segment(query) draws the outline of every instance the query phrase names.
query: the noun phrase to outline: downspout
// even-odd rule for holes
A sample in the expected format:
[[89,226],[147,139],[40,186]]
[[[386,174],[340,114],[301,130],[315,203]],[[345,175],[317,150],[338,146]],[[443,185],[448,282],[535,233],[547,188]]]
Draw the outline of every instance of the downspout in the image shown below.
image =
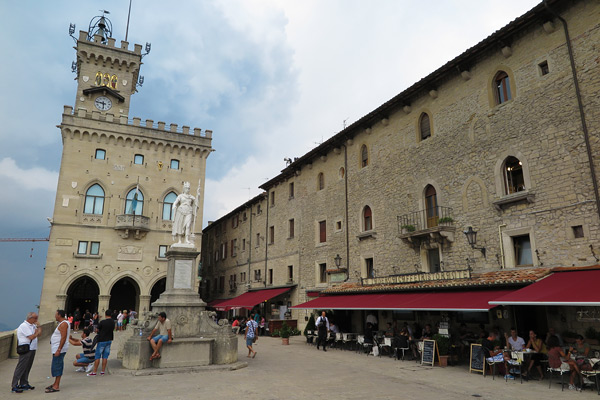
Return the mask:
[[501,269],[505,269],[504,249],[502,234],[502,228],[507,226],[505,225],[507,224],[502,224],[498,226],[499,240],[500,249],[501,263]]
[[252,247],[252,223],[253,207],[251,204],[250,209],[249,230],[248,252],[248,258],[247,260],[248,264],[247,285],[248,290],[251,286],[251,261],[253,248]]
[[563,27],[567,45],[575,90],[578,104],[579,111],[584,137],[592,181],[598,215],[600,219],[600,194],[596,177],[593,157],[590,144],[589,133],[587,125],[578,81],[576,68],[573,51],[566,20],[562,17],[548,5],[547,0],[544,0],[544,5],[548,11],[561,21]]
[[270,206],[269,202],[272,201],[271,196],[273,196],[273,192],[268,192],[267,196],[266,213],[265,236],[265,269],[264,278],[263,282],[265,287],[267,286],[267,276],[268,258],[269,232],[268,226],[269,222],[268,223],[269,211]]
[[348,217],[349,213],[348,208],[348,178],[347,155],[347,145],[348,144],[344,143],[344,177],[345,201],[345,223],[346,229],[345,227],[346,233],[346,264],[347,262],[346,268],[347,274],[346,278],[344,282],[348,281],[350,277],[350,271],[349,248],[349,234]]

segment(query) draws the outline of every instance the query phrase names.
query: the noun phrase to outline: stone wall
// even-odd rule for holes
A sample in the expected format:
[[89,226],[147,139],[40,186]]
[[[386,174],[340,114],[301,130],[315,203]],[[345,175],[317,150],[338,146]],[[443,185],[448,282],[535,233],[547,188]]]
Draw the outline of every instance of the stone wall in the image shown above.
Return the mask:
[[[16,331],[12,331],[0,332],[0,362],[9,358],[16,355]],[[49,321],[42,324],[42,334],[38,341],[50,337],[55,327],[56,323],[55,321]]]
[[[373,259],[374,276],[432,271],[427,251],[438,251],[441,270],[463,270],[470,267],[476,272],[515,268],[593,265],[599,263],[594,249],[600,249],[600,234],[592,181],[564,34],[559,21],[532,23],[513,36],[509,46],[491,45],[463,72],[448,73],[435,87],[420,88],[404,105],[391,109],[382,107],[368,115],[379,115],[347,129],[325,143],[261,187],[270,194],[275,192],[275,205],[269,205],[267,224],[264,210],[256,227],[267,240],[271,225],[276,230],[275,243],[267,246],[268,266],[281,278],[290,263],[298,264],[298,288],[295,299],[299,303],[307,301],[306,292],[332,287],[331,275],[326,282],[319,282],[318,266],[323,263],[334,270],[334,258],[338,253],[352,283],[366,276],[366,259]],[[600,4],[592,1],[579,1],[562,12],[569,25],[593,153],[600,152],[599,63],[597,45],[600,41]],[[441,234],[434,232],[415,237],[401,235],[398,218],[425,210],[425,190],[429,184],[435,188],[438,206],[446,207],[452,220]],[[515,193],[508,193],[505,186],[506,159],[512,156],[521,161],[525,186]],[[494,78],[499,71],[507,72],[513,98],[499,105],[495,99]],[[517,265],[518,236],[529,236],[532,261],[529,265]],[[462,232],[471,225],[478,233],[477,246],[486,248],[486,256],[471,248]],[[432,136],[420,140],[419,121],[424,112],[430,117]],[[366,205],[372,210],[372,230],[365,231],[363,215]],[[290,218],[295,220],[295,238],[285,237]],[[319,221],[326,222],[326,241],[320,243]],[[228,231],[227,239],[244,237],[248,231]],[[264,261],[265,249],[261,246],[252,262]],[[294,313],[301,326],[307,313],[303,310]],[[367,148],[368,162],[362,163],[362,147]],[[209,226],[203,234],[213,236],[214,226]],[[324,189],[318,186],[320,173],[324,175]],[[548,74],[543,74],[540,64],[548,64]],[[214,224],[228,224],[230,215]],[[294,183],[294,197],[289,197],[289,186]],[[213,274],[225,272],[218,263]],[[583,234],[581,238],[574,234],[579,225]],[[229,263],[226,271],[235,271],[234,264]],[[596,157],[596,168],[600,170],[600,160]]]

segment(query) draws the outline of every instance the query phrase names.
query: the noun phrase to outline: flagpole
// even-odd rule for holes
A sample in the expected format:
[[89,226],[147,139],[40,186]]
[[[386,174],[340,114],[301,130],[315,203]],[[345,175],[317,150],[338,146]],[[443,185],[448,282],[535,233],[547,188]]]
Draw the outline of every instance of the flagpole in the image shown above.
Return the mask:
[[127,21],[126,32],[125,41],[127,42],[128,37],[128,33],[130,18],[131,6],[132,0],[130,0],[129,3],[129,8]]
[[197,210],[199,207],[199,200],[200,192],[201,178],[200,180],[199,178],[197,191],[195,204],[194,209],[194,214],[193,225],[191,234],[195,239],[195,229],[197,217]]

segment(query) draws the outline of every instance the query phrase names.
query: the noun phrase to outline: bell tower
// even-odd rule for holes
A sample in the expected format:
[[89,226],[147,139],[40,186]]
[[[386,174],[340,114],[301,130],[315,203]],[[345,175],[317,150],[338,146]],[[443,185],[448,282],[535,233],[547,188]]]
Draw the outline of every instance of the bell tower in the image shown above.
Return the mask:
[[116,46],[110,21],[105,12],[91,20],[88,31],[82,31],[74,38],[75,28],[72,24],[68,31],[75,42],[76,60],[71,66],[77,81],[75,104],[64,106],[59,127],[63,148],[40,304],[40,320],[51,320],[57,309],[65,309],[68,313],[94,311],[134,309],[141,314],[149,310],[167,286],[167,250],[172,243],[173,203],[181,191],[183,182],[190,182],[196,187],[197,221],[193,234],[200,238],[206,161],[211,152],[212,131],[131,116],[130,99],[144,79],[139,76],[143,58],[151,48],[136,44],[131,51],[127,39]]
[[108,12],[103,10],[103,14],[92,19],[88,31],[80,31],[78,39],[74,37],[75,25],[70,25],[70,32],[75,41],[76,59],[72,67],[77,76],[78,84],[74,106],[76,112],[83,109],[87,112],[97,111],[101,114],[112,113],[115,117],[128,116],[131,96],[143,82],[143,78],[139,75],[143,57],[150,52],[150,44],[146,43],[145,53],[142,53],[142,45],[135,44],[133,50],[129,50],[129,42],[121,41],[118,47],[112,35],[112,24],[106,16]]

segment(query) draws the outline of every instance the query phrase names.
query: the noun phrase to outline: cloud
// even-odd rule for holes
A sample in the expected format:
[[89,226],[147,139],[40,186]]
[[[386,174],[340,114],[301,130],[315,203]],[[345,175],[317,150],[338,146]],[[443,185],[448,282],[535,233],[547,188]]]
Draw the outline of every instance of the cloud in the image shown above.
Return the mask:
[[16,185],[28,190],[44,190],[53,193],[56,191],[58,179],[58,172],[50,171],[40,167],[33,167],[29,169],[23,169],[17,166],[16,161],[11,158],[3,158],[0,162],[0,177],[4,177],[10,179]]

